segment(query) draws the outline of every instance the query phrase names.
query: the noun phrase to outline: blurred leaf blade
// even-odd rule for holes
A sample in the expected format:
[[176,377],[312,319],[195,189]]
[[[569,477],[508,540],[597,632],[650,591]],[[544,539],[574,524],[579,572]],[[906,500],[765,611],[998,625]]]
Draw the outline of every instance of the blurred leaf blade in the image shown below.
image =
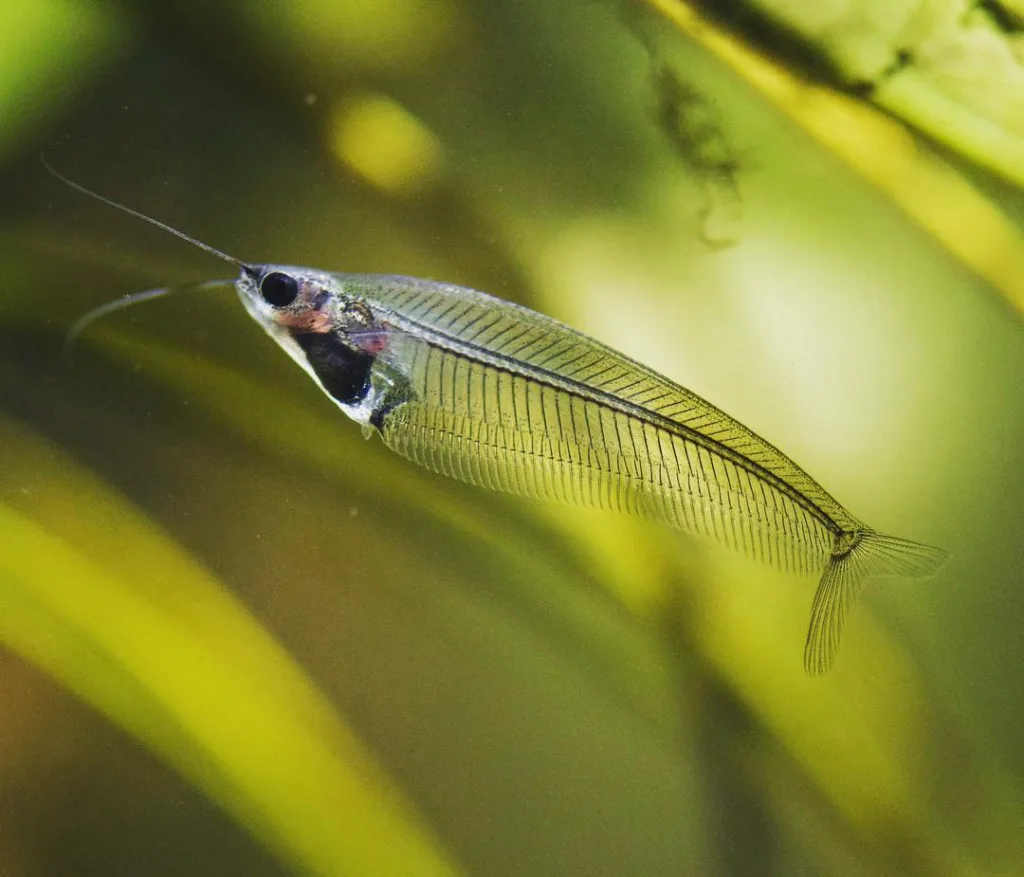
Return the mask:
[[825,5],[808,0],[744,0],[731,15],[722,15],[739,30],[752,35],[775,29],[789,33],[791,45],[775,51],[786,62],[800,43],[841,85],[867,94],[867,100],[889,111],[926,134],[1017,185],[1024,184],[1024,74],[1019,38],[1024,19],[1012,0],[968,4],[954,0],[935,0],[925,3],[884,0],[842,0]]
[[[207,793],[300,873],[454,875],[458,872],[394,784],[272,637],[234,600],[128,506],[40,440],[6,421],[0,427],[14,501],[0,506],[0,528],[7,546],[0,556],[0,637],[132,734]],[[116,535],[124,561],[89,556],[103,533]],[[83,502],[91,509],[88,516],[74,513]]]
[[[1020,313],[1024,313],[1024,234],[996,205],[961,175],[937,157],[923,152],[903,126],[859,101],[837,91],[807,82],[780,62],[770,58],[706,19],[686,0],[642,0],[655,13],[711,51],[790,118],[881,191],[950,253],[992,285]],[[1008,162],[1016,170],[1024,166],[1024,140],[1020,163]],[[903,86],[892,93],[897,97],[911,93]]]

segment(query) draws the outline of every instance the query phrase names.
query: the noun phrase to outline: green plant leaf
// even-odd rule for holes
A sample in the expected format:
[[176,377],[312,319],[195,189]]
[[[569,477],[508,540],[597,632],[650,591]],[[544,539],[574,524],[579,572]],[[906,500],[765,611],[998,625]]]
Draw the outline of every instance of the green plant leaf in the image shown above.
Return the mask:
[[300,873],[369,875],[451,875],[459,873],[382,768],[267,631],[207,573],[188,558],[135,509],[46,444],[9,421],[0,421],[9,502],[0,505],[4,549],[0,554],[0,638],[141,741],[210,796]]

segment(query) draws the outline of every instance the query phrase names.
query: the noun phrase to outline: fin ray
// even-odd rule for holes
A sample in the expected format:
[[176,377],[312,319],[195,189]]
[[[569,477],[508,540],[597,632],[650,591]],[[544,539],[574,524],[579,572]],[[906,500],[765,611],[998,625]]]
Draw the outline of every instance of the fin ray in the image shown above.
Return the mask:
[[[918,543],[865,530],[857,533],[841,533],[836,540],[837,549],[832,555],[820,581],[814,598],[804,654],[805,671],[811,675],[825,674],[831,668],[841,638],[846,615],[866,581],[877,576],[899,576],[919,579],[933,576],[949,557],[944,550]],[[852,548],[838,554],[839,547],[853,540]]]

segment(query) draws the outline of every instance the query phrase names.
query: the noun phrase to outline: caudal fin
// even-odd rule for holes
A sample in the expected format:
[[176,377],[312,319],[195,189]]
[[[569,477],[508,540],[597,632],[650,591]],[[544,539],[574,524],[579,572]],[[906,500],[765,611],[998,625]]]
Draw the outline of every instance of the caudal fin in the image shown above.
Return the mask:
[[866,580],[878,576],[899,576],[911,578],[923,578],[933,575],[945,562],[948,556],[944,550],[906,540],[882,535],[868,530],[837,537],[837,546],[852,543],[852,547],[842,553],[834,553],[820,581],[814,598],[804,654],[804,668],[809,675],[824,674],[831,668],[841,637],[846,615]]

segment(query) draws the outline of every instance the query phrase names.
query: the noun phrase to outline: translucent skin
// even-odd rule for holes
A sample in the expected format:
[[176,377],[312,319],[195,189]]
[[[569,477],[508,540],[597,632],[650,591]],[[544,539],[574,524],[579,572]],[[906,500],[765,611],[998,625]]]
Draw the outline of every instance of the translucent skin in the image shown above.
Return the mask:
[[[409,277],[333,274],[283,266],[249,266],[236,285],[248,311],[355,421],[380,435],[388,447],[430,470],[483,487],[534,497],[605,507],[653,518],[793,572],[822,572],[805,647],[805,667],[810,674],[828,671],[838,647],[846,612],[866,578],[887,573],[917,577],[933,574],[946,556],[940,550],[878,534],[860,522],[786,455],[716,407],[645,366],[544,315],[473,290]],[[260,279],[275,271],[296,279],[296,299],[284,307],[270,305],[260,296]]]

